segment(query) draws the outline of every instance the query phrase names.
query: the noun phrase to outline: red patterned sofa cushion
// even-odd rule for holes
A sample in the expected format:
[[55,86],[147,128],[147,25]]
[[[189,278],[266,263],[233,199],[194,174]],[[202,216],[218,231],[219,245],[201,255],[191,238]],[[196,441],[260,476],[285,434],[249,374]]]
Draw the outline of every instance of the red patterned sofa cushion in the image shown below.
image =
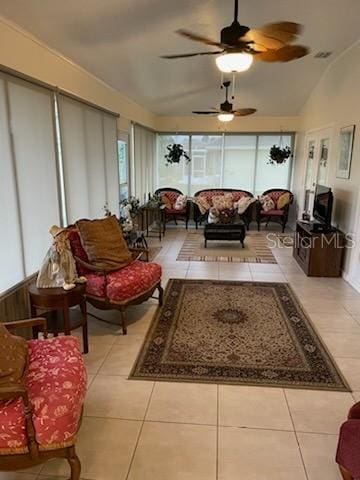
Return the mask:
[[179,196],[179,193],[169,190],[163,190],[160,194],[161,198],[164,196],[166,196],[170,201],[172,205],[174,205],[176,201],[178,196]]
[[267,194],[274,202],[276,206],[277,204],[277,202],[280,197],[286,192],[281,190],[277,191],[278,190],[267,193]]
[[[29,399],[33,409],[33,421],[36,433],[36,438],[41,450],[51,450],[68,446],[74,444],[85,396],[87,380],[85,368],[77,339],[69,336],[63,336],[46,340],[35,340],[29,341],[29,366],[26,381]],[[0,455],[28,452],[26,441],[24,412],[22,400],[19,399],[0,403],[0,417],[1,421],[0,438]]]
[[225,191],[221,189],[216,189],[218,190],[208,190],[202,191],[199,195],[206,198],[208,202],[212,205],[212,200],[214,196],[224,195],[227,193],[231,193],[233,196],[234,202],[238,202],[237,201],[245,196],[249,196],[246,192],[242,191]]
[[118,303],[122,303],[139,296],[152,288],[160,281],[162,271],[161,266],[155,263],[150,263],[139,261],[135,261],[124,268],[115,272],[110,273],[108,276],[107,295],[112,302]]

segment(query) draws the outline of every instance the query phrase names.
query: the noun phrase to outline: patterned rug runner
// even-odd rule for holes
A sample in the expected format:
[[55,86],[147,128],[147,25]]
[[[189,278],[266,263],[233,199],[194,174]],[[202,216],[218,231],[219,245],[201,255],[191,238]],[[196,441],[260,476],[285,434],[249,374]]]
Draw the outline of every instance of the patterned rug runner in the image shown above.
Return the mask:
[[249,232],[245,239],[245,248],[241,247],[240,242],[232,241],[217,241],[209,240],[207,248],[204,245],[204,237],[202,233],[189,233],[186,238],[176,260],[181,261],[194,261],[217,262],[257,263],[266,263],[275,264],[277,263],[268,245],[268,240],[264,234],[255,232]]
[[171,279],[167,287],[164,306],[158,310],[129,378],[135,379],[200,382],[321,389],[339,391],[350,391],[348,386],[315,331],[287,283],[247,282]]

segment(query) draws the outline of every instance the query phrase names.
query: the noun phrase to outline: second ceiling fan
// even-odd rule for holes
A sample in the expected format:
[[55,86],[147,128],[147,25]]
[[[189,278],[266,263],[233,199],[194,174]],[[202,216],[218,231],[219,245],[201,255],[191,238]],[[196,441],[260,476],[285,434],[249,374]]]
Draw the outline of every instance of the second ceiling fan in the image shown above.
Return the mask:
[[256,112],[257,110],[253,108],[249,108],[233,109],[233,105],[228,99],[228,90],[231,84],[230,80],[223,83],[221,88],[226,88],[226,97],[225,102],[220,105],[220,109],[214,108],[208,111],[193,111],[192,114],[202,115],[217,116],[220,121],[224,122],[228,122],[234,119],[234,117],[248,116]]
[[245,25],[241,25],[238,20],[238,0],[235,0],[234,13],[234,20],[231,25],[226,27],[221,30],[220,41],[216,41],[201,35],[189,31],[185,29],[180,29],[176,33],[191,40],[215,47],[220,50],[176,55],[165,55],[161,58],[170,59],[175,59],[207,55],[218,55],[216,62],[219,69],[224,72],[229,73],[241,72],[247,70],[251,65],[254,59],[269,62],[286,62],[306,56],[310,52],[307,47],[300,45],[291,45],[302,31],[302,26],[296,23],[287,21],[266,24],[259,29],[251,29]]

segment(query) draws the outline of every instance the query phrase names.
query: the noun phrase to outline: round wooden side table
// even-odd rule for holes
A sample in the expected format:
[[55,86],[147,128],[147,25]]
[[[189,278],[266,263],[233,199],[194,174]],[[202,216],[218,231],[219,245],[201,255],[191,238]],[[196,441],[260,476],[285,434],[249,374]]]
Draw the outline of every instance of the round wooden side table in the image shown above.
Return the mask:
[[[71,290],[66,291],[61,288],[37,288],[35,282],[29,286],[29,292],[31,312],[32,317],[38,316],[38,310],[43,311],[50,311],[54,312],[61,311],[63,318],[63,323],[61,326],[58,321],[50,322],[48,328],[48,333],[53,333],[56,337],[60,332],[70,336],[72,330],[82,327],[83,337],[84,354],[88,353],[88,337],[87,314],[85,295],[86,288],[85,284],[79,284]],[[80,305],[81,315],[79,321],[70,321],[70,307]]]

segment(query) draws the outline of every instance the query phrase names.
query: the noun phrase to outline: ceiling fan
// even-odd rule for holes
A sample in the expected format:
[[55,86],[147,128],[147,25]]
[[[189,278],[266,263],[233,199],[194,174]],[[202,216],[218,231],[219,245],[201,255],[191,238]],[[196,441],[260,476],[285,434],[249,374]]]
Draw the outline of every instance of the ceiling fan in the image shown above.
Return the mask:
[[253,114],[258,110],[251,108],[233,109],[233,104],[229,102],[228,97],[228,90],[231,84],[231,81],[225,81],[220,88],[226,88],[226,97],[225,102],[220,105],[220,109],[213,108],[208,111],[193,111],[192,114],[202,115],[206,115],[217,116],[219,120],[223,122],[227,122],[231,121],[236,117],[247,116]]
[[176,30],[178,34],[191,40],[215,47],[217,47],[221,50],[185,54],[175,55],[165,55],[160,58],[175,59],[206,55],[219,55],[216,59],[217,66],[222,72],[231,73],[244,71],[250,68],[254,58],[266,62],[286,62],[300,58],[308,54],[310,50],[306,47],[301,45],[291,45],[302,31],[302,26],[296,23],[285,21],[267,24],[259,29],[252,29],[239,23],[238,18],[238,0],[235,0],[234,13],[234,20],[232,24],[222,29],[220,42],[211,39],[184,29]]

